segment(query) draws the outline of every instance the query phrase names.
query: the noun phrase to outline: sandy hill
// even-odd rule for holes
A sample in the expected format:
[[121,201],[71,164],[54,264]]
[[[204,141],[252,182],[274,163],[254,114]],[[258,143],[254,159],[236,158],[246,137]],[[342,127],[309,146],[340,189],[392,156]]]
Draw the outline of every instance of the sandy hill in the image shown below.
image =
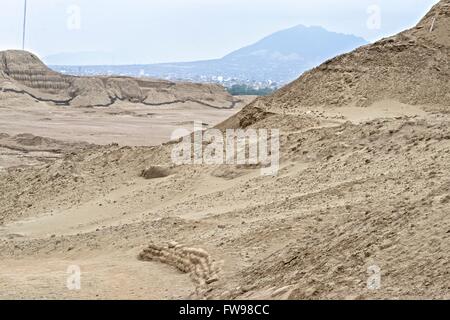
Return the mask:
[[[437,4],[417,27],[335,59],[315,69],[274,95],[249,105],[239,115],[224,122],[219,127],[281,128],[280,146],[281,166],[277,176],[262,176],[259,169],[249,165],[174,165],[170,157],[174,142],[155,147],[86,146],[81,152],[75,150],[39,167],[13,168],[0,172],[0,298],[165,298],[360,299],[449,299],[450,241],[450,123],[448,92],[448,64],[438,64],[448,60],[447,31],[449,0]],[[65,288],[67,268],[77,264],[82,270],[82,291],[70,291]],[[349,98],[331,105],[343,92],[335,89],[348,76],[352,81],[345,91]],[[5,143],[16,143],[17,137],[4,137]]]
[[444,0],[434,6],[430,12],[413,28],[393,36],[362,47],[350,53],[339,56],[302,75],[299,79],[286,86],[270,97],[258,101],[254,105],[266,111],[289,113],[300,113],[314,107],[353,106],[369,106],[378,101],[390,99],[406,104],[419,105],[439,105],[450,106],[450,85],[447,81],[450,77],[450,1]]
[[216,108],[232,108],[235,104],[235,100],[221,86],[217,85],[186,83],[178,83],[166,81],[125,77],[77,77],[64,75],[51,70],[46,66],[34,55],[28,52],[11,50],[0,52],[0,92],[13,92],[30,96],[36,100],[58,104],[78,107],[95,106],[109,106],[119,100],[139,103],[154,106],[171,104],[183,102],[193,102],[203,105]]

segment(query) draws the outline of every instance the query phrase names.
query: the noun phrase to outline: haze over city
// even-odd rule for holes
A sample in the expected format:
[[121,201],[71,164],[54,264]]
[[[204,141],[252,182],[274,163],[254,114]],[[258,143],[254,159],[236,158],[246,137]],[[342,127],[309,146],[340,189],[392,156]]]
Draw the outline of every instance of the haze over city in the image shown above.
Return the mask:
[[[248,45],[274,32],[301,24],[309,26],[314,25],[321,26],[331,31],[356,35],[372,41],[410,27],[437,1],[433,0],[354,0],[342,1],[326,0],[308,1],[286,0],[273,1],[267,0],[258,1],[248,0],[177,0],[173,1],[159,0],[146,1],[134,0],[72,0],[28,0],[28,16],[26,48],[42,57],[66,52],[99,52],[111,54],[110,64],[126,64],[189,61],[219,58],[238,48]],[[15,48],[21,48],[22,30],[23,1],[1,0],[0,23],[0,50]],[[381,18],[379,25],[368,27],[368,18],[379,13]]]

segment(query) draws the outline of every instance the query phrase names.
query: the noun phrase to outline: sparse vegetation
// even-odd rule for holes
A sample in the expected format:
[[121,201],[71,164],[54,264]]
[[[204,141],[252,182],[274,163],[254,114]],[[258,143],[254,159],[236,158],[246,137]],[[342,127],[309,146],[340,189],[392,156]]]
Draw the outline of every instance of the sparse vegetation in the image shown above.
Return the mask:
[[230,94],[234,96],[241,95],[251,95],[262,96],[266,96],[274,92],[275,90],[276,89],[270,87],[256,88],[243,84],[236,84],[227,89],[227,90]]

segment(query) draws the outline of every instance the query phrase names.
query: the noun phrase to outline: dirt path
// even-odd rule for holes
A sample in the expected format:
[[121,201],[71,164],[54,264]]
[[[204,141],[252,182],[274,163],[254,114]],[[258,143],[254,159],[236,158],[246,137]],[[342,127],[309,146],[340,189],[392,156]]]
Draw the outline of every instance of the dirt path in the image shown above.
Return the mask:
[[[141,262],[136,259],[138,252],[134,251],[128,252],[113,251],[96,255],[75,258],[63,257],[45,257],[38,259],[10,259],[2,260],[2,267],[0,271],[0,299],[162,299],[178,299],[187,298],[194,291],[194,287],[188,276],[170,267],[163,264],[148,262]],[[68,278],[70,283],[74,268],[81,270],[80,282],[81,287],[78,291],[76,286],[67,286]]]

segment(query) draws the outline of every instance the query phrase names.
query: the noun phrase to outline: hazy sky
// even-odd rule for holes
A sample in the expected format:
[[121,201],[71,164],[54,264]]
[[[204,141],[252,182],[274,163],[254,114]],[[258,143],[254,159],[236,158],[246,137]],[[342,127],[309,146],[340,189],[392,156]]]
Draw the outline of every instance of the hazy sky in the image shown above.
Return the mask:
[[[28,0],[28,31],[26,48],[42,56],[65,52],[84,52],[97,51],[118,54],[117,63],[144,63],[197,60],[202,59],[218,58],[236,49],[252,43],[269,34],[298,24],[322,26],[330,30],[358,35],[370,40],[374,40],[412,26],[420,19],[437,0],[234,0]],[[23,0],[0,0],[0,50],[21,47]]]

